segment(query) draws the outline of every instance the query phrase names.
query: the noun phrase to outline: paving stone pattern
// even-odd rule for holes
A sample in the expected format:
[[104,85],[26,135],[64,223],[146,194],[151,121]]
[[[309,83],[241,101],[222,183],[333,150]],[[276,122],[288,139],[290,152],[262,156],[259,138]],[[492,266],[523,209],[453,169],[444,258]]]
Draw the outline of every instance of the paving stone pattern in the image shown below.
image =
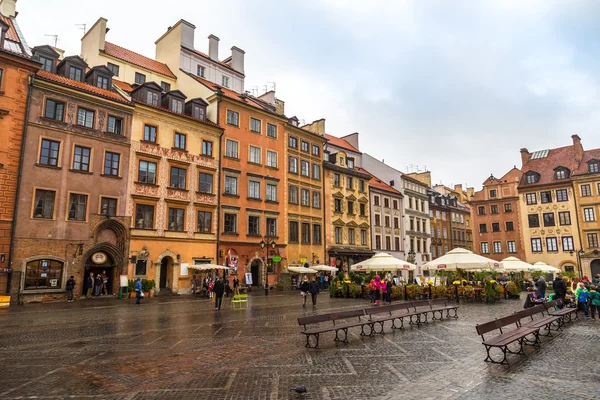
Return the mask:
[[146,299],[140,307],[131,300],[85,300],[70,304],[33,304],[0,311],[0,400],[29,398],[44,399],[293,399],[299,397],[288,390],[292,387],[303,384],[309,391],[305,399],[562,399],[596,399],[600,397],[600,321],[577,321],[553,338],[543,338],[541,348],[526,348],[528,356],[510,356],[511,366],[484,364],[485,352],[474,325],[521,309],[523,302],[514,300],[493,304],[461,304],[458,320],[437,321],[395,332],[386,324],[385,334],[364,338],[359,336],[360,328],[351,329],[349,344],[333,343],[333,333],[321,335],[321,349],[306,349],[297,324],[297,316],[370,306],[361,300],[333,299],[321,294],[316,310],[301,307],[299,294],[295,293],[265,295],[251,293],[247,310],[233,310],[225,297],[223,310],[216,312],[208,300],[181,296]]

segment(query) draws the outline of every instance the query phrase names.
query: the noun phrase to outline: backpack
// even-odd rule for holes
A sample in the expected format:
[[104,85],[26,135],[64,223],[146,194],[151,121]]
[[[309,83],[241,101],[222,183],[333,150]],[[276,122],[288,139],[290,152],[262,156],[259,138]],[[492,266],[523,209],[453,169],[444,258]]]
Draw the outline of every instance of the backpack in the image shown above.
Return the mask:
[[587,302],[588,294],[589,293],[585,291],[581,291],[581,292],[578,297],[578,302],[583,303]]

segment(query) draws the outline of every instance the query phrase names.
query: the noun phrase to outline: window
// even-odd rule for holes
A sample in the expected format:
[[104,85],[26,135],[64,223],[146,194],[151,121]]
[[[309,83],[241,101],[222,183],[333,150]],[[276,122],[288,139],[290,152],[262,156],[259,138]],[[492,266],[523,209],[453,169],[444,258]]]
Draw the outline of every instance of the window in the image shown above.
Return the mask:
[[64,265],[63,263],[59,261],[42,259],[43,260],[37,260],[31,261],[26,264],[26,272],[25,276],[24,289],[59,289],[62,285]]
[[289,159],[289,172],[297,174],[298,172],[298,159],[290,156]]
[[266,184],[266,200],[276,202],[277,200],[277,185],[271,184]]
[[502,243],[500,241],[496,241],[492,243],[494,244],[493,245],[494,253],[502,253]]
[[229,77],[226,76],[222,76],[222,86],[228,88],[229,86]]
[[304,244],[310,244],[310,230],[311,228],[309,223],[302,223],[301,232],[301,242]]
[[187,169],[171,166],[170,171],[170,187],[177,189],[186,189],[186,179]]
[[178,99],[172,98],[170,104],[170,110],[173,112],[181,114],[183,111],[183,103],[182,101]]
[[394,229],[399,229],[399,218],[395,217],[394,218]]
[[353,228],[349,228],[348,231],[348,242],[350,245],[354,245],[355,243],[355,229]]
[[599,166],[599,162],[597,161],[590,161],[588,165],[588,169],[589,173],[598,173],[600,169]]
[[82,126],[88,128],[93,128],[94,120],[94,111],[88,110],[83,108],[79,108],[78,110],[77,121],[77,125]]
[[249,162],[251,163],[260,164],[261,162],[261,149],[258,147],[253,146],[249,146]]
[[340,185],[340,174],[334,173],[334,186],[339,187]]
[[554,252],[558,251],[558,247],[557,238],[555,237],[547,237],[546,240],[547,251],[550,252]]
[[514,231],[514,223],[511,221],[507,221],[505,225],[506,226],[506,230],[507,232],[510,231]]
[[136,72],[135,73],[135,83],[139,85],[140,85],[144,84],[146,80],[146,76],[143,74]]
[[484,254],[489,254],[489,244],[486,242],[481,242],[481,253]]
[[202,211],[198,211],[197,227],[197,231],[201,233],[209,233],[211,232],[212,220],[212,212]]
[[479,228],[480,233],[487,233],[487,225],[485,224],[481,224],[480,223]]
[[555,171],[555,179],[559,180],[568,178],[568,172],[564,169],[559,169]]
[[102,215],[111,216],[116,216],[117,214],[117,199],[113,198],[101,197],[101,203],[100,212]]
[[532,238],[531,241],[532,252],[538,252],[536,253],[542,252],[542,243],[541,238]]
[[313,243],[316,244],[320,244],[322,243],[321,234],[321,225],[315,224],[313,226]]
[[289,188],[289,203],[294,204],[298,204],[299,200],[298,199],[298,187],[296,186],[290,185]]
[[555,217],[554,213],[543,213],[543,216],[544,226],[555,226]]
[[276,138],[277,136],[277,126],[272,124],[267,123],[267,137]]
[[301,141],[301,151],[306,152],[307,152],[308,154],[310,145],[309,143],[305,141]]
[[252,199],[260,199],[260,183],[255,181],[249,181],[248,186],[248,197]]
[[186,148],[186,135],[181,133],[177,133],[176,131],[174,141],[174,147],[177,149],[185,150]]
[[498,206],[499,205],[491,205],[490,210],[492,215],[493,214],[497,214],[499,213]]
[[267,154],[266,152],[267,158],[267,166],[273,168],[277,168],[277,153],[273,151],[267,150]]
[[594,222],[595,220],[595,213],[593,208],[585,208],[583,209],[584,213],[584,221],[587,222]]
[[84,221],[86,220],[87,202],[88,196],[79,194],[70,194],[69,201],[68,220]]
[[198,190],[200,193],[204,193],[211,194],[213,193],[213,176],[214,175],[201,172],[199,174],[199,186]]
[[509,204],[504,204],[504,212],[507,213],[512,212],[512,204],[508,203]]
[[310,176],[309,166],[309,162],[305,160],[301,160],[301,175],[306,177]]
[[552,198],[551,191],[542,191],[544,192],[540,192],[541,203],[543,204],[552,202]]
[[533,173],[526,175],[526,183],[531,184],[536,182],[537,180],[537,176]]
[[251,215],[249,216],[248,217],[248,235],[251,236],[260,236],[260,217]]
[[41,56],[39,56],[39,61],[42,65],[41,69],[48,72],[52,72],[53,70],[54,60],[52,59]]
[[478,215],[486,215],[486,213],[485,206],[479,206],[478,209]]
[[301,192],[301,205],[304,206],[310,206],[310,191],[307,189],[302,189]]
[[139,165],[138,178],[139,182],[152,184],[156,184],[156,173],[157,163],[144,160],[140,160]]
[[269,237],[276,237],[277,235],[277,220],[274,218],[266,218],[266,235]]
[[119,74],[119,66],[108,62],[107,65],[108,69],[115,75],[113,76],[118,76]]
[[347,202],[347,206],[348,208],[347,213],[353,215],[354,213],[354,206],[353,208],[354,203],[353,201],[349,201]]
[[353,181],[352,177],[347,177],[347,189],[353,190]]
[[158,106],[159,104],[159,93],[157,92],[148,90],[147,92],[146,103],[153,106]]
[[69,79],[80,81],[81,81],[82,71],[82,69],[75,67],[71,66],[70,68],[69,66]]
[[227,124],[233,125],[235,126],[239,126],[239,113],[231,110],[227,110]]
[[339,164],[343,166],[344,164],[344,159],[345,158],[341,157],[339,159]]
[[91,149],[86,147],[78,146],[77,145],[74,147],[73,164],[72,170],[89,172],[89,166]]
[[312,147],[312,155],[316,156],[320,156],[320,147],[317,145],[313,144]]
[[184,220],[185,210],[177,208],[168,208],[168,230],[173,231],[180,231],[180,232],[184,230]]
[[294,136],[289,136],[288,142],[288,146],[292,148],[297,148],[298,146],[298,142],[297,138],[293,137]]
[[145,125],[144,130],[144,141],[156,143],[156,139],[157,127],[149,125]]
[[320,180],[320,166],[317,164],[313,163],[312,166],[312,178],[315,179]]
[[365,230],[361,230],[360,234],[361,236],[361,245],[366,246],[367,244],[367,231]]
[[96,78],[96,86],[103,89],[108,90],[109,88],[109,78],[99,75]]
[[500,224],[498,223],[492,223],[492,232],[500,232]]
[[380,235],[376,235],[375,238],[375,248],[377,249],[381,249],[381,237]]
[[562,238],[562,241],[563,251],[574,251],[574,244],[573,237],[570,236],[566,236]]
[[598,234],[596,233],[588,233],[587,236],[588,243],[588,247],[592,248],[596,248],[599,247],[598,242]]
[[516,242],[514,241],[507,241],[507,247],[508,253],[515,253],[517,252],[516,247]]
[[250,131],[252,132],[261,133],[261,121],[258,119],[250,117]]
[[392,205],[393,203],[393,209],[397,209],[396,210],[398,209],[398,204],[399,204],[397,200],[393,200]]
[[365,182],[363,180],[359,180],[359,191],[361,192],[365,192]]
[[388,228],[391,226],[390,223],[390,218],[389,216],[385,216],[384,219],[385,223],[385,227],[389,227]]
[[539,215],[537,214],[529,214],[528,217],[528,224],[529,228],[539,227],[540,225],[539,219]]
[[206,108],[202,106],[194,105],[192,105],[192,114],[193,118],[200,120],[205,120],[206,118]]
[[205,67],[200,65],[197,65],[197,76],[204,78],[205,76]]
[[556,190],[556,196],[557,202],[563,202],[568,201],[568,193],[567,189],[558,189],[560,190]]
[[120,154],[111,152],[105,152],[104,167],[104,175],[111,176],[119,176]]
[[139,229],[153,229],[154,205],[138,204],[136,206],[136,212],[135,227]]
[[33,214],[33,218],[37,218],[52,219],[53,217],[54,206],[55,198],[55,191],[36,189],[35,196],[34,210]]
[[107,127],[107,131],[114,134],[118,135],[122,135],[122,126],[123,122],[121,118],[110,116],[108,117]]
[[55,101],[56,100],[47,99],[45,105],[45,110],[44,117],[50,119],[58,121],[63,121],[64,107],[64,103]]
[[224,216],[224,233],[229,233],[236,234],[237,232],[237,215],[235,214],[231,214],[225,213]]
[[361,203],[359,207],[360,211],[360,216],[365,216],[366,214],[366,208],[365,204]]
[[202,145],[202,155],[212,157],[212,142],[203,140]]
[[235,177],[229,176],[225,176],[225,183],[224,194],[231,195],[237,195],[237,178]]
[[560,212],[558,213],[559,217],[559,224],[562,225],[571,225],[570,211],[566,211],[564,212]]
[[294,221],[289,221],[289,241],[295,243],[299,242],[298,241],[298,222]]
[[313,191],[313,205],[312,203],[313,208],[321,208],[321,193],[316,191]]
[[[447,239],[447,228],[445,227],[444,226],[442,230],[443,234],[443,238],[446,239]],[[486,230],[487,233],[487,227],[485,228]]]
[[590,184],[583,184],[585,185],[581,185],[581,196],[584,197],[588,197],[592,196]]
[[226,142],[226,154],[225,152],[226,157],[238,159],[239,157],[238,146],[238,142],[237,142],[227,139]]
[[354,169],[354,159],[348,158],[347,159],[347,165],[349,169]]
[[342,212],[342,204],[341,199],[334,199],[334,211],[337,212]]
[[493,198],[497,197],[497,190],[490,190],[489,194],[491,198],[492,197]]
[[169,92],[171,89],[171,84],[163,81],[162,80],[160,85],[163,91],[165,92]]
[[536,193],[527,193],[526,196],[526,204],[529,205],[537,204],[537,200]]

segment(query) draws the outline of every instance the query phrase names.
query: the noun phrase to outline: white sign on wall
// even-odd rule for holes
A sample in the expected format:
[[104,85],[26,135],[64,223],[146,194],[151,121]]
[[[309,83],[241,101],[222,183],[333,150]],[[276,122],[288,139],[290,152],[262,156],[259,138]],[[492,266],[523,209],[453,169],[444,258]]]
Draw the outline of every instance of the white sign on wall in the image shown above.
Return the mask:
[[180,276],[187,276],[188,274],[188,270],[189,264],[187,263],[181,263],[180,266]]
[[252,274],[250,273],[245,273],[245,280],[247,285],[252,285],[253,283],[252,278]]

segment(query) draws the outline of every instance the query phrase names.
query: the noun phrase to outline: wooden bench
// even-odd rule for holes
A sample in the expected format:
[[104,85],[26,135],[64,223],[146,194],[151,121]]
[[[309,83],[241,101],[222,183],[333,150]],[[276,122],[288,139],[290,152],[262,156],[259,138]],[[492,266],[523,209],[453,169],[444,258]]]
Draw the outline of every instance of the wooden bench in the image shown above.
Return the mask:
[[[518,314],[512,315],[482,324],[476,326],[477,333],[482,336],[482,344],[485,346],[487,354],[485,361],[500,364],[508,364],[507,357],[507,353],[525,355],[524,349],[524,344],[539,345],[539,327],[527,326],[521,326],[520,322],[521,318]],[[498,348],[502,349],[503,357],[501,361],[497,361],[492,358],[490,352],[491,348]],[[491,338],[485,339],[484,335],[495,330],[499,330],[500,334]],[[519,343],[519,351],[510,350],[508,346],[515,342]],[[514,325],[514,329],[505,332],[502,328],[510,327]],[[536,340],[530,340],[526,337],[533,334]]]
[[[548,332],[544,336],[552,336],[551,331],[552,326],[556,326],[556,330],[562,330],[561,316],[543,315],[546,310],[543,304],[542,304],[520,311],[514,313],[523,318],[529,317],[530,321],[521,324],[522,327],[532,327],[543,328]],[[538,318],[534,319],[534,315],[538,314],[542,315]]]
[[231,302],[233,306],[232,309],[238,309],[235,304],[239,304],[239,309],[243,309],[242,305],[246,305],[247,307],[248,299],[248,294],[236,294],[232,297]]
[[[442,298],[444,299],[435,299],[430,301],[430,311],[432,314],[432,320],[436,320],[436,313],[440,312],[439,313],[439,319],[442,320],[444,311],[446,312],[446,317],[449,318],[453,317],[454,319],[458,318],[457,311],[459,305],[450,304],[448,299]],[[451,317],[450,313],[451,309],[454,313]]]
[[553,301],[544,303],[544,306],[548,312],[548,314],[554,316],[558,316],[562,318],[561,323],[563,326],[566,320],[569,322],[573,322],[572,314],[575,313],[575,319],[579,319],[578,314],[578,308],[570,308],[564,307],[560,309],[556,308],[564,305],[562,299],[558,299]]
[[[306,335],[306,343],[305,347],[310,348],[318,348],[320,333],[335,332],[336,335],[333,341],[341,341],[347,344],[348,328],[357,326],[370,325],[370,322],[360,318],[365,316],[364,310],[353,310],[334,313],[317,315],[298,318],[298,324],[304,327],[301,333]],[[340,340],[339,331],[344,331],[344,338]],[[310,341],[311,337],[315,338],[315,343],[312,347]],[[324,322],[330,322],[333,324],[322,326]],[[345,321],[352,318],[356,318],[356,321]]]

